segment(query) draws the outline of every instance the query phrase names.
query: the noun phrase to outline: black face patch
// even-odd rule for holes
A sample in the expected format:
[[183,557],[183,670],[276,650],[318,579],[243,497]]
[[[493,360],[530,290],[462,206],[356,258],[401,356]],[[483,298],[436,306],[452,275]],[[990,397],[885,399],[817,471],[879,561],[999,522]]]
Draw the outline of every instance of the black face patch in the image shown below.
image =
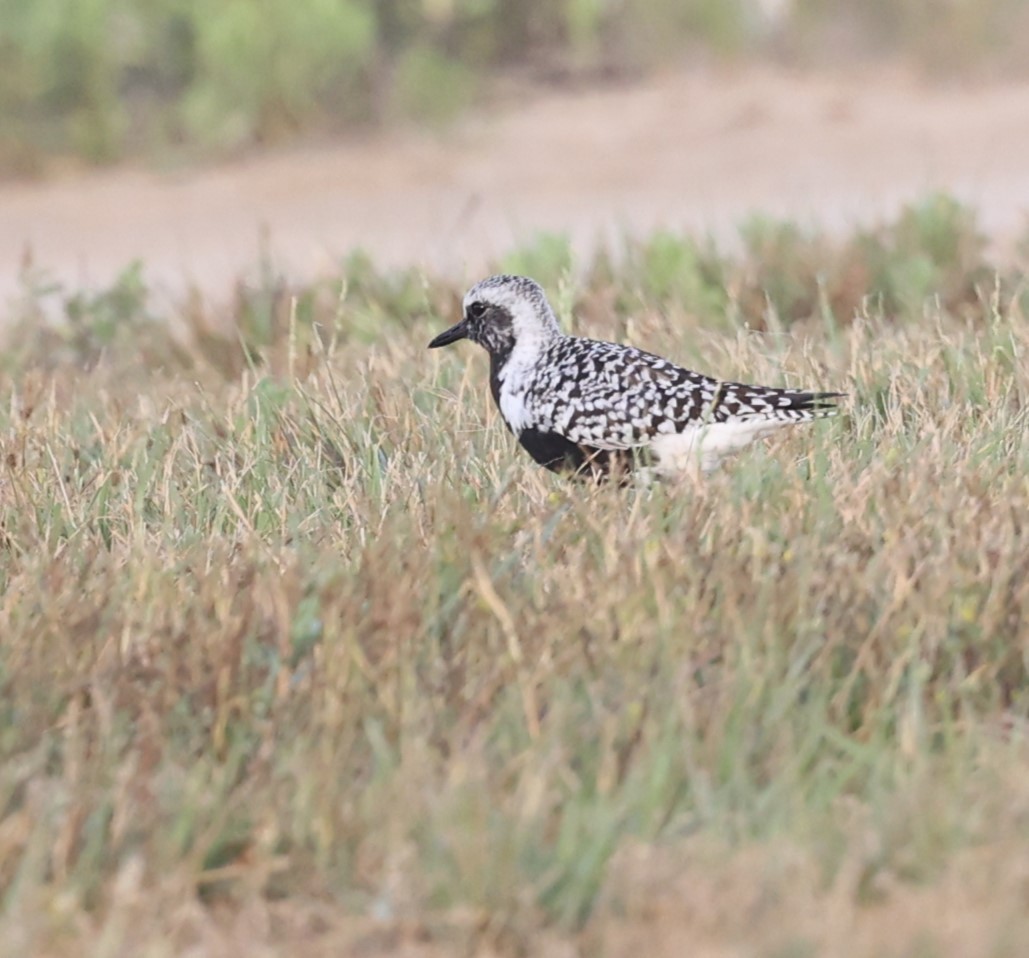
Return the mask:
[[512,317],[506,308],[494,304],[478,301],[470,304],[466,310],[465,317],[469,337],[494,355],[507,355],[514,346],[514,333]]

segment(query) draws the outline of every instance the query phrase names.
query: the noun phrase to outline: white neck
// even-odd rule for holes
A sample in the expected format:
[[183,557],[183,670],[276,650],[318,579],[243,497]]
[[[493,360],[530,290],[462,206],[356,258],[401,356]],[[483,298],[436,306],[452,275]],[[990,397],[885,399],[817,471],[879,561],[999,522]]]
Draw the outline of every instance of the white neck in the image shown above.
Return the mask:
[[508,388],[520,389],[517,382],[523,374],[537,364],[544,352],[554,340],[560,338],[562,334],[551,329],[543,329],[539,331],[520,335],[498,374],[499,381]]

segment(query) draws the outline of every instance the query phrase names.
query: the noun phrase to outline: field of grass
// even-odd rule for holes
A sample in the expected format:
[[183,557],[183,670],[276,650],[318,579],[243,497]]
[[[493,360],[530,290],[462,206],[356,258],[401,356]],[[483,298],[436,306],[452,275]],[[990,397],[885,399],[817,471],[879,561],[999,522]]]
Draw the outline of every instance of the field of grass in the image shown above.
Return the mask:
[[513,446],[489,401],[485,355],[471,344],[431,354],[425,343],[456,317],[461,289],[419,274],[380,275],[358,256],[322,285],[290,291],[274,276],[240,292],[228,318],[197,302],[158,312],[136,268],[100,296],[48,290],[38,276],[9,317],[0,367],[0,954],[44,956],[486,955],[577,956],[1022,956],[1029,931],[1029,328],[1023,275],[990,269],[970,213],[937,196],[880,230],[836,244],[777,223],[751,222],[738,257],[670,233],[593,264],[570,264],[559,237],[545,237],[500,265],[534,270],[576,331],[635,343],[726,378],[847,390],[844,415],[745,452],[703,483],[626,489],[575,485],[541,471]]

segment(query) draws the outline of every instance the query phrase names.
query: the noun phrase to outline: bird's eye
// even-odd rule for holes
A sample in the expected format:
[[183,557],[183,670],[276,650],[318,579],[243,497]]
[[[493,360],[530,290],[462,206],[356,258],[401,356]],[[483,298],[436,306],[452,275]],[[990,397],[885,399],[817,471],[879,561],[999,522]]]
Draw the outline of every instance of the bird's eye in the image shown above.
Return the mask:
[[468,308],[468,313],[471,318],[477,320],[482,318],[486,311],[486,304],[480,301],[477,301],[470,304]]

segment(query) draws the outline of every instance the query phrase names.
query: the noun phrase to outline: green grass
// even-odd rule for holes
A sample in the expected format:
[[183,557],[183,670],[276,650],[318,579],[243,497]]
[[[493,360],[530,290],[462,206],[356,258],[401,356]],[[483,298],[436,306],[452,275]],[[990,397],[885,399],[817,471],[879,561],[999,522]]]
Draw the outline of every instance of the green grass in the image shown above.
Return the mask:
[[[1027,932],[1022,865],[1029,850],[1027,746],[1029,606],[1029,326],[1008,276],[995,280],[996,296],[894,302],[870,285],[858,314],[833,312],[824,298],[762,332],[746,329],[738,300],[714,323],[716,277],[784,261],[782,226],[761,233],[779,238],[736,261],[685,238],[659,236],[615,266],[601,259],[577,282],[566,273],[554,301],[576,307],[580,332],[622,337],[729,378],[847,390],[846,415],[745,453],[700,485],[620,489],[577,486],[541,472],[514,448],[489,400],[485,357],[471,345],[431,354],[425,342],[453,319],[461,290],[415,274],[383,276],[355,257],[339,279],[283,297],[258,289],[240,298],[229,330],[198,306],[150,316],[143,271],[129,271],[116,289],[15,318],[0,370],[3,477],[0,492],[0,938],[19,954],[414,954],[641,954],[868,955],[1019,955]],[[951,218],[911,245],[960,288],[959,266],[928,247],[975,230]],[[518,256],[564,257],[550,237]],[[808,263],[776,278],[805,287]],[[822,255],[847,259],[850,241]]]

